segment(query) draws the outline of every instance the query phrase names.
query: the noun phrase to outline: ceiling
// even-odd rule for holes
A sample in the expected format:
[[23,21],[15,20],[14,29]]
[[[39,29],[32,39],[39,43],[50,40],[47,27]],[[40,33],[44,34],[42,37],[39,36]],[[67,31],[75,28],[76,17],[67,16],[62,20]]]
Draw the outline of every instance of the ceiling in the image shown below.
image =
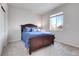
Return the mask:
[[59,6],[63,4],[64,3],[9,3],[10,6],[12,6],[23,9],[24,10],[28,10],[33,13],[41,15],[42,14],[46,13]]

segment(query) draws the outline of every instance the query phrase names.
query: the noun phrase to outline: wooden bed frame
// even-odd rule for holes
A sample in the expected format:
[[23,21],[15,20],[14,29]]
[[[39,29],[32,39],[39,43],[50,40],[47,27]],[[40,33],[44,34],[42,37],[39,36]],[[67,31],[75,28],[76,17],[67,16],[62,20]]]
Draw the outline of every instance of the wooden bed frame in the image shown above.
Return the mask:
[[[41,48],[48,46],[52,44],[54,44],[54,42],[55,36],[53,35],[41,35],[39,36],[33,37],[29,39],[29,43],[30,45],[29,49],[29,53],[31,56],[31,52],[35,51]],[[26,25],[21,25],[21,33],[22,34],[24,28],[27,27],[38,27],[36,25],[30,24],[24,24]],[[22,35],[21,35],[21,39],[22,39]]]

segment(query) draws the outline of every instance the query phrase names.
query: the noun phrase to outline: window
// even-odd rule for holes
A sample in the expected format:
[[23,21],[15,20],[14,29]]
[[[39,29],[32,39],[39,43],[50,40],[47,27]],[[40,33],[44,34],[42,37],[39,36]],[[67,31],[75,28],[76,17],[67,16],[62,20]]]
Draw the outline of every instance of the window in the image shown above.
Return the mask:
[[50,30],[62,31],[63,29],[63,12],[61,12],[50,16]]

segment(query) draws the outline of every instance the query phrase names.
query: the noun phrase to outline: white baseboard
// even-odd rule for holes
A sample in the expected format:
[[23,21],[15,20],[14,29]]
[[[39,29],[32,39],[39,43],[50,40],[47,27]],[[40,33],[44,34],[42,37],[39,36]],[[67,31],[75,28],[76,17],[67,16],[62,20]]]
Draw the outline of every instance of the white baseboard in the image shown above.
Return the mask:
[[63,44],[68,45],[74,47],[79,48],[79,46],[77,46],[77,45],[65,42],[55,40],[57,41],[55,42],[59,42]]

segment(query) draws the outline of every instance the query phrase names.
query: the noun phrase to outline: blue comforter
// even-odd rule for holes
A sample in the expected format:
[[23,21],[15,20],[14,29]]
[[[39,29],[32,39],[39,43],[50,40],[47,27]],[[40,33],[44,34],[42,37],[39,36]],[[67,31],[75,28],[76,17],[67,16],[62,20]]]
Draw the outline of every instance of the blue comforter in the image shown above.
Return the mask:
[[48,32],[23,32],[22,35],[22,40],[24,41],[26,49],[27,48],[29,48],[29,39],[32,37],[40,35],[47,34],[49,35],[50,33],[50,35],[54,33]]

